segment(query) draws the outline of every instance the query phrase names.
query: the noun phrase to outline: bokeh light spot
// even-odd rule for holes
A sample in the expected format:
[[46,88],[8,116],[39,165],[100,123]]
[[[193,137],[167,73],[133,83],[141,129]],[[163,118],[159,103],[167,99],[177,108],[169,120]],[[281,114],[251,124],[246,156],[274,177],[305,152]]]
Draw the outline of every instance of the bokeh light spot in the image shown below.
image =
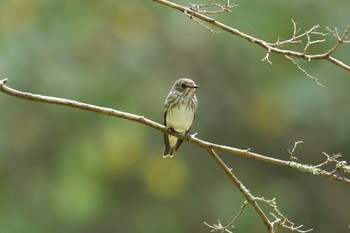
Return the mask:
[[142,151],[143,145],[142,145],[144,134],[143,136],[142,131],[128,127],[127,125],[118,125],[114,126],[110,126],[103,131],[99,136],[98,147],[99,145],[100,155],[102,158],[102,162],[104,169],[108,175],[115,177],[124,177],[126,175],[134,175],[134,170],[138,165],[143,153]]
[[35,0],[8,0],[0,4],[0,32],[4,33],[15,32],[28,28],[34,25],[37,21],[38,15],[37,4]]
[[132,43],[143,39],[153,31],[154,25],[154,18],[149,10],[144,6],[140,4],[134,3],[125,3],[120,6],[115,12],[114,16],[112,19],[112,23],[114,32],[118,39],[122,40],[123,42]]
[[172,198],[178,196],[184,189],[186,185],[188,177],[188,171],[186,166],[184,162],[179,158],[168,159],[164,159],[157,157],[147,163],[145,166],[144,173],[144,182],[148,189],[150,193],[156,197],[161,198]]

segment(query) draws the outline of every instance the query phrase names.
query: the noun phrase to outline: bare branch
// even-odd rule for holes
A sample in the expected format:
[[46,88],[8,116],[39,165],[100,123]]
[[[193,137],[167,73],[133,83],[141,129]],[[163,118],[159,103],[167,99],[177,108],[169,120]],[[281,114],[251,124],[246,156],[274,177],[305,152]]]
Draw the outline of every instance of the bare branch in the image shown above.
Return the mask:
[[[326,154],[328,162],[313,166],[297,163],[293,161],[286,161],[273,158],[254,153],[249,149],[244,150],[226,146],[211,143],[195,138],[198,133],[188,136],[174,131],[173,135],[182,139],[186,140],[199,146],[206,150],[211,157],[215,160],[220,167],[226,174],[246,199],[246,203],[242,205],[241,210],[235,218],[227,225],[223,227],[219,219],[218,224],[211,224],[204,223],[214,231],[218,231],[230,233],[229,228],[233,227],[234,223],[243,213],[244,209],[248,203],[252,206],[270,233],[275,233],[278,227],[282,227],[302,233],[310,231],[301,230],[302,225],[297,226],[291,221],[286,218],[277,208],[275,199],[269,200],[253,196],[249,190],[243,185],[233,173],[231,168],[228,167],[214,151],[214,149],[240,155],[283,166],[289,167],[325,177],[348,184],[350,184],[350,179],[337,175],[335,171],[329,172],[319,168],[331,162],[336,162],[336,169],[344,171],[344,173],[349,173],[349,167],[345,161],[337,161],[340,155],[329,156]],[[6,86],[7,78],[0,81],[0,91],[12,96],[32,101],[35,101],[72,107],[98,113],[121,118],[137,122],[151,127],[166,133],[170,133],[167,127],[140,116],[108,108],[101,107],[66,99],[46,96],[19,91]],[[275,213],[271,214],[276,218],[272,223],[259,205],[258,200],[268,204],[273,208]],[[289,153],[293,156],[297,146],[301,141],[295,143],[293,148]]]
[[[209,17],[202,12],[202,14],[197,8],[193,7],[187,7],[165,0],[152,0],[156,2],[188,14],[193,18],[197,18],[223,30],[239,37],[248,41],[256,44],[265,49],[270,53],[274,53],[282,55],[288,58],[300,58],[308,61],[315,60],[326,60],[350,72],[350,66],[339,60],[331,56],[336,49],[343,43],[350,43],[346,38],[349,33],[350,29],[350,24],[344,32],[342,36],[336,36],[340,34],[336,32],[332,33],[332,34],[339,38],[338,43],[330,50],[324,53],[316,54],[307,54],[306,52],[310,46],[314,44],[323,42],[323,39],[312,40],[310,36],[312,35],[321,36],[326,36],[326,34],[321,32],[317,31],[320,26],[316,25],[303,33],[298,35],[300,29],[297,28],[296,24],[293,19],[293,35],[291,39],[286,40],[282,40],[278,39],[276,43],[270,43],[263,40],[254,37],[244,33],[232,27],[230,27],[214,19]],[[302,36],[310,37],[309,41],[303,51],[300,52],[287,49],[282,49],[282,45],[289,43],[299,43]],[[308,74],[305,70],[301,69],[307,76],[311,78],[312,76]],[[263,59],[264,61],[268,61],[267,59]],[[314,81],[316,80],[312,78]]]
[[234,228],[234,224],[236,221],[244,212],[245,207],[249,204],[248,201],[244,201],[243,205],[241,206],[240,211],[234,218],[232,221],[225,226],[222,225],[220,219],[218,219],[218,224],[213,224],[211,225],[205,222],[203,223],[211,229],[210,232],[216,232],[225,233],[223,232],[233,233],[228,229],[230,228]]
[[321,87],[325,87],[318,81],[318,78],[314,77],[308,73],[305,69],[303,69],[299,63],[294,59],[289,56],[285,55],[286,58],[293,62],[293,64],[297,66],[298,69],[302,71],[305,75],[311,79],[318,85]]
[[[6,94],[16,97],[32,101],[42,102],[66,106],[89,111],[120,118],[140,123],[169,134],[169,129],[165,126],[150,120],[142,116],[137,115],[120,111],[110,108],[101,107],[67,99],[47,96],[18,91],[5,85],[8,80],[4,79],[0,81],[0,91]],[[345,177],[340,176],[335,173],[331,173],[320,168],[291,161],[282,160],[266,156],[253,152],[249,149],[241,149],[217,144],[198,139],[193,135],[186,137],[186,135],[174,131],[173,135],[199,146],[206,150],[217,150],[239,155],[274,164],[281,166],[288,167],[316,175],[322,176],[326,178],[344,183],[350,184],[350,179]]]
[[221,159],[214,151],[213,149],[207,149],[207,151],[210,155],[218,164],[225,172],[230,179],[239,190],[244,196],[249,204],[251,204],[260,217],[269,232],[273,233],[274,232],[273,227],[269,220],[263,211],[258,204],[255,197],[251,194],[249,190],[244,186],[232,172],[232,169],[228,168],[227,166]]

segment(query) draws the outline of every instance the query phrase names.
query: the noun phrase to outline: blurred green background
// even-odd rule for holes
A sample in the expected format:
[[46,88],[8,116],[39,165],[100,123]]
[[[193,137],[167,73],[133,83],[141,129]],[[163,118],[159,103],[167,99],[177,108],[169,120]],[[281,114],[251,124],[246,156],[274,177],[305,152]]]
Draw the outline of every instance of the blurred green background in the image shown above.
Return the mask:
[[[295,141],[302,140],[296,152],[300,162],[314,164],[324,161],[322,152],[342,154],[344,160],[350,161],[350,90],[350,73],[325,61],[301,62],[302,66],[327,87],[320,88],[289,61],[280,56],[271,55],[272,66],[260,60],[266,55],[264,49],[224,32],[215,34],[179,12],[151,1],[139,0],[75,0],[0,0],[0,78],[9,78],[8,86],[26,91],[76,100],[138,114],[161,123],[165,98],[174,81],[181,77],[190,77],[201,86],[197,93],[199,108],[192,130],[202,139],[253,151],[280,159],[289,159],[287,149],[293,147]],[[70,108],[26,101],[0,93],[0,233],[41,232],[210,232],[203,222],[215,223],[219,217],[225,224],[236,215],[244,200],[242,196],[206,152],[194,145],[185,143],[173,159],[162,159],[163,140],[160,132],[136,123]],[[348,232],[350,221],[350,186],[319,177],[234,155],[218,153],[253,194],[267,198],[277,197],[280,211],[292,220],[318,232]],[[305,30],[319,23],[323,28],[337,26],[341,32],[350,22],[348,0],[321,2],[316,0],[302,1],[253,1],[236,1],[240,5],[230,13],[214,16],[219,20],[253,36],[273,42],[279,37],[289,38],[292,32],[292,18]],[[248,207],[236,226],[237,232],[265,232],[264,226],[252,208]],[[349,65],[350,47],[344,45],[333,55]],[[334,45],[335,39],[329,36],[329,42],[316,47],[312,52],[326,51]],[[297,45],[291,49],[302,49]],[[177,3],[188,4],[182,0]]]

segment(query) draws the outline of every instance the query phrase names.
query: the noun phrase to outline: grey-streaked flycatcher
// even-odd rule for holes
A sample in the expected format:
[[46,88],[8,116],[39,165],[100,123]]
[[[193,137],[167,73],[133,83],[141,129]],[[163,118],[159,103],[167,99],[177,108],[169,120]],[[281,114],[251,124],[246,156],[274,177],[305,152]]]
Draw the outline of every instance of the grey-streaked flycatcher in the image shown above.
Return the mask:
[[[176,81],[172,87],[165,101],[164,124],[166,126],[170,129],[170,134],[172,130],[173,131],[186,134],[187,135],[189,131],[193,121],[198,105],[197,99],[195,93],[195,91],[199,86],[194,83],[191,79],[183,78]],[[178,150],[183,141],[183,140],[169,134],[164,134],[164,138],[165,148],[163,154],[163,158],[169,157],[173,157],[174,153]]]

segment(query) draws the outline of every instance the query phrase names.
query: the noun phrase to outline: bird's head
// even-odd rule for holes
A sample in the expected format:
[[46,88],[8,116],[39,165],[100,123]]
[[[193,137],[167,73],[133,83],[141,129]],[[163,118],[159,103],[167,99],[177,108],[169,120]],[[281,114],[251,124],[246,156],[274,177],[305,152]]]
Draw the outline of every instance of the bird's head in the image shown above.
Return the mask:
[[199,85],[196,85],[194,81],[190,79],[186,78],[182,78],[182,79],[177,80],[174,84],[173,88],[179,92],[182,93],[193,93],[198,87],[199,89]]

